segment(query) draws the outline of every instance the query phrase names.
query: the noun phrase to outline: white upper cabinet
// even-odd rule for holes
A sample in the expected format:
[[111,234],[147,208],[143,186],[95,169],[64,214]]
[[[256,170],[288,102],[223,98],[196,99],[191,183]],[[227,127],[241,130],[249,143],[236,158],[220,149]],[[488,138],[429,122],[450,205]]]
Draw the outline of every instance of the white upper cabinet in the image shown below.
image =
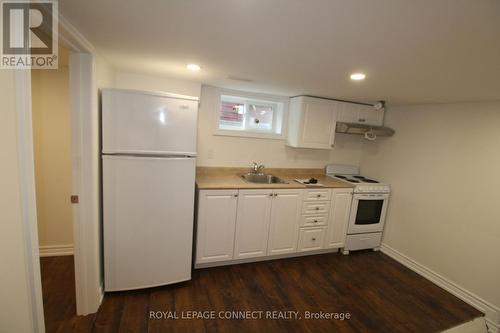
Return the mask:
[[317,98],[302,96],[290,98],[287,145],[292,147],[303,148],[328,149],[332,149],[334,143],[336,122],[335,101]]
[[234,237],[238,197],[238,190],[203,190],[199,192],[198,205],[196,263],[203,263],[230,260],[233,258],[234,244]]
[[301,210],[303,190],[299,189],[285,190],[274,190],[274,194],[271,212],[271,220],[269,233],[268,250],[268,255],[272,255],[290,253],[296,252],[297,246],[300,219],[301,217]]
[[377,126],[382,126],[384,117],[384,109],[376,110],[373,106],[369,105],[356,104],[352,103],[340,102],[336,102],[337,118],[337,122],[355,123],[362,124]]

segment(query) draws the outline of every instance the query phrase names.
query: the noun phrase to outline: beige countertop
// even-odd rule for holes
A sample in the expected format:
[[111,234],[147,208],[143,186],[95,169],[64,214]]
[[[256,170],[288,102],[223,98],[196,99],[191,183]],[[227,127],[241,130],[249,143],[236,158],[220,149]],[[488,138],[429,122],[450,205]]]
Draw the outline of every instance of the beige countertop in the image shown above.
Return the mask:
[[295,181],[294,179],[306,179],[312,177],[318,179],[318,182],[324,185],[323,188],[354,188],[350,184],[327,177],[324,173],[324,169],[301,169],[265,168],[264,173],[272,174],[286,181],[286,184],[267,184],[251,183],[244,180],[240,175],[249,172],[249,168],[206,167],[197,167],[196,182],[199,189],[256,189],[279,188],[317,188],[317,186],[306,186]]

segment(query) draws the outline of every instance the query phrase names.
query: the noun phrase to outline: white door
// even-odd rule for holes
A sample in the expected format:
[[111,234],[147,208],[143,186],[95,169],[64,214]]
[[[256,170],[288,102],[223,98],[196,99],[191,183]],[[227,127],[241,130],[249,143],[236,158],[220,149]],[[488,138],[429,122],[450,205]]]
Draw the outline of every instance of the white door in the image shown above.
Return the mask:
[[238,259],[265,256],[267,253],[267,248],[271,207],[273,195],[272,190],[240,190],[239,193],[236,225],[235,240],[234,259]]
[[140,153],[183,155],[196,156],[198,102],[196,98],[172,98],[165,94],[133,91],[134,90],[102,89],[102,139],[103,153],[117,153],[142,154]]
[[162,158],[119,156],[103,156],[103,224],[105,291],[112,291],[144,288],[189,280],[191,277],[195,173],[195,158]]
[[333,190],[329,220],[326,238],[326,243],[325,247],[330,248],[339,248],[344,246],[347,233],[347,229],[349,221],[350,211],[352,199],[352,190]]
[[203,190],[199,191],[198,206],[197,232],[196,259],[196,264],[229,260],[233,259],[234,243],[234,237],[238,196],[238,190]]
[[272,202],[271,215],[271,220],[269,232],[268,251],[268,255],[273,255],[297,252],[297,245],[303,193],[303,190],[297,189],[292,190],[275,190]]
[[336,123],[335,118],[334,105],[332,101],[309,98],[305,98],[305,108],[304,112],[302,134],[301,139],[302,143],[302,147],[309,148],[330,149],[334,146],[335,130]]

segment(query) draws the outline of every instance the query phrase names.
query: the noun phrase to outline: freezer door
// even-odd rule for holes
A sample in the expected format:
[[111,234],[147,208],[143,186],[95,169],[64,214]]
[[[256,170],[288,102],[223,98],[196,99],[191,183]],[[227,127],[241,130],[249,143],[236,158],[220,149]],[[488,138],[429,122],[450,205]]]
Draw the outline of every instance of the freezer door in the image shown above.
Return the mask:
[[103,153],[161,154],[196,156],[197,117],[198,109],[198,101],[171,97],[157,93],[140,92],[131,90],[106,89],[102,90],[102,141]]
[[168,284],[191,279],[194,198],[195,186],[195,158],[158,158],[119,156],[103,156],[103,226],[105,291],[129,290]]

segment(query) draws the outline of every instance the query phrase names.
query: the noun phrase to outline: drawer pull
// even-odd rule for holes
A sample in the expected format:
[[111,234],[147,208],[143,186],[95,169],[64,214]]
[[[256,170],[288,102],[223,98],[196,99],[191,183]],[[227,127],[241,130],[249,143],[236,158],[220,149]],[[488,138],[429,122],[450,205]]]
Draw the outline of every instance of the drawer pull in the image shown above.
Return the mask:
[[317,207],[316,206],[315,210],[319,210],[321,208]]
[[321,196],[321,194],[318,194],[317,197],[320,198]]
[[319,220],[314,220],[315,223],[319,222],[317,221]]
[[312,241],[316,241],[316,238],[314,237],[313,236]]

